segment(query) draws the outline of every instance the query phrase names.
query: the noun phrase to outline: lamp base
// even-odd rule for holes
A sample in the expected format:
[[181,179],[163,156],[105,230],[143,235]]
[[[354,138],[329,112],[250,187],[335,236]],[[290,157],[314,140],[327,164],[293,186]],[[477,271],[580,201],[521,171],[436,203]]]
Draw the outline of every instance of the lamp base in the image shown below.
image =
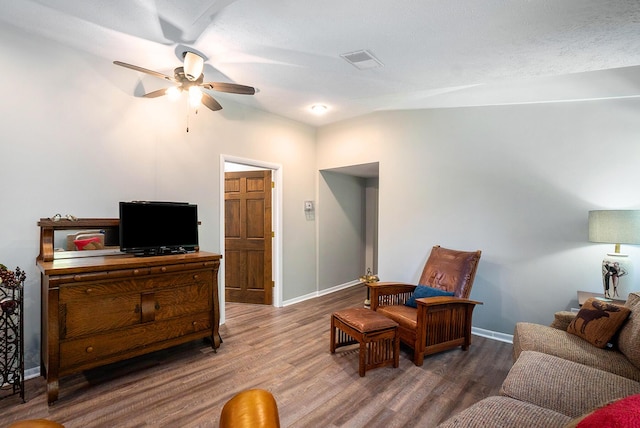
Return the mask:
[[604,258],[602,262],[602,278],[605,298],[613,299],[620,298],[619,290],[620,290],[622,281],[620,278],[630,273],[630,265],[628,255],[619,253],[608,253]]

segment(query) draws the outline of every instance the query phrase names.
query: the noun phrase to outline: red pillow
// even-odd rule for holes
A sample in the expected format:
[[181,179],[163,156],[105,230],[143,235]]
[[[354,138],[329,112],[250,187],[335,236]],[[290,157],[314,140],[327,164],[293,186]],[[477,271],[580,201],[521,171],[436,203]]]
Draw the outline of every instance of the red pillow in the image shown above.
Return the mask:
[[[87,250],[99,248],[101,240],[97,237],[90,237],[92,238],[80,239],[74,240],[74,243],[78,250]],[[89,245],[92,244],[95,243],[95,245]]]
[[640,427],[640,394],[627,397],[616,401],[610,404],[596,410],[588,415],[577,424],[577,428],[613,428],[622,427],[626,428],[635,427]]

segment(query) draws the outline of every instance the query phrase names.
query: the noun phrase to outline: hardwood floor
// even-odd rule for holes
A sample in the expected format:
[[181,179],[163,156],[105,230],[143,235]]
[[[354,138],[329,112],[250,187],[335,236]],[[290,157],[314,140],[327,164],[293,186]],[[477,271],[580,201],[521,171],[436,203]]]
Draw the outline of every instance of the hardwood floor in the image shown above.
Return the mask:
[[366,292],[363,286],[351,288],[283,308],[232,303],[227,304],[227,323],[220,329],[224,342],[215,354],[208,344],[199,341],[60,379],[60,399],[52,406],[47,406],[44,378],[40,377],[26,382],[26,404],[16,396],[0,400],[0,426],[22,419],[45,418],[57,421],[68,427],[217,427],[222,405],[236,393],[249,388],[263,388],[272,392],[277,400],[282,427],[432,427],[484,397],[497,394],[511,364],[511,345],[475,336],[469,351],[454,350],[427,357],[422,367],[416,367],[410,360],[410,349],[401,347],[400,368],[385,367],[368,371],[363,379],[358,376],[358,353],[356,348],[343,348],[333,355],[329,351],[330,314],[335,310],[362,305]]

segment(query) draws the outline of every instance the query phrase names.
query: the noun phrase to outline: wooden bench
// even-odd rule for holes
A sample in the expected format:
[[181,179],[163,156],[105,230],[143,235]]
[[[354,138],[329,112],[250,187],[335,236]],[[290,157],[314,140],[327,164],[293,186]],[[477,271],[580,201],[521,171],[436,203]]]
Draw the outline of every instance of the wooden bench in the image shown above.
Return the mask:
[[398,324],[394,321],[369,309],[361,308],[351,308],[334,312],[331,317],[331,329],[330,350],[332,354],[340,347],[359,343],[359,376],[364,377],[366,370],[391,365],[396,369],[399,365],[399,337],[397,333]]

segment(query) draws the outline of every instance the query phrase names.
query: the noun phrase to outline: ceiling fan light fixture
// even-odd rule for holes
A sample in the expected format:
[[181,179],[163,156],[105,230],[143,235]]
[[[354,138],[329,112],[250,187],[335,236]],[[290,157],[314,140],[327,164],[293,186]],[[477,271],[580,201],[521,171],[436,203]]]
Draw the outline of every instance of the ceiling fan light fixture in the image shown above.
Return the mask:
[[170,101],[176,101],[180,98],[181,92],[181,91],[178,87],[174,86],[168,88],[165,93]]
[[192,52],[185,52],[184,57],[184,70],[185,76],[188,80],[193,81],[197,80],[203,72],[204,63],[204,59],[200,56]]
[[220,82],[205,82],[203,73],[204,61],[203,57],[192,52],[183,52],[184,65],[175,68],[173,77],[135,65],[130,64],[119,61],[114,61],[115,65],[127,68],[175,83],[175,88],[161,88],[142,95],[144,98],[155,98],[166,95],[169,97],[179,97],[182,92],[189,92],[188,105],[198,108],[201,104],[213,111],[218,111],[222,109],[220,103],[207,93],[200,90],[200,88],[233,94],[249,95],[253,95],[257,92],[254,87],[232,83]]
[[201,92],[199,88],[195,86],[191,86],[188,91],[189,95],[189,102],[191,106],[195,108],[199,106],[201,103],[203,93]]
[[326,105],[318,103],[319,104],[314,104],[310,107],[310,111],[314,114],[318,115],[322,115],[326,113],[328,111],[328,107]]

